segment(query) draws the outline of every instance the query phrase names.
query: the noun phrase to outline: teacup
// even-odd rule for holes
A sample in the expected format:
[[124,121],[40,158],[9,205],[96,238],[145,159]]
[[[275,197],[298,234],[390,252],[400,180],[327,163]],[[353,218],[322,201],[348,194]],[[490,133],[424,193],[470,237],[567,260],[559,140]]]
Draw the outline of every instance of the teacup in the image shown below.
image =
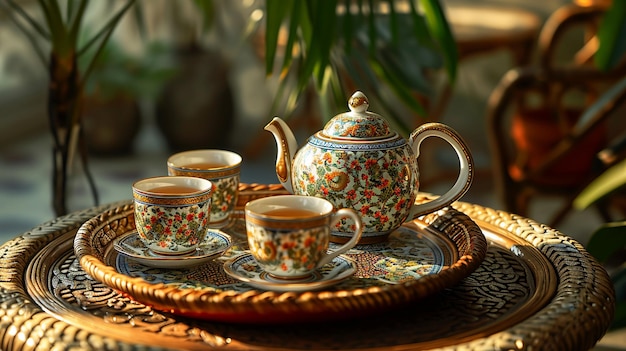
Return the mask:
[[[292,280],[309,276],[317,269],[330,262],[339,255],[346,252],[357,244],[362,234],[362,223],[359,215],[354,210],[345,208],[334,211],[333,204],[324,199],[316,197],[295,195],[278,195],[252,200],[245,205],[245,212],[247,235],[250,252],[263,270],[274,278]],[[347,217],[354,222],[352,238],[340,247],[332,251],[328,252],[331,231],[332,227],[339,226]]]
[[212,183],[206,179],[184,176],[164,176],[141,179],[133,184],[134,214],[137,232],[144,245],[154,253],[162,255],[185,255],[194,252],[199,245],[205,238],[208,226],[212,194]]
[[236,153],[227,150],[207,149],[201,150],[193,150],[181,152],[170,156],[167,161],[168,175],[177,175],[198,177],[210,180],[213,184],[213,196],[212,200],[210,222],[209,226],[212,228],[221,228],[228,224],[228,220],[237,203],[238,191],[240,179],[240,168],[242,160],[241,156]]

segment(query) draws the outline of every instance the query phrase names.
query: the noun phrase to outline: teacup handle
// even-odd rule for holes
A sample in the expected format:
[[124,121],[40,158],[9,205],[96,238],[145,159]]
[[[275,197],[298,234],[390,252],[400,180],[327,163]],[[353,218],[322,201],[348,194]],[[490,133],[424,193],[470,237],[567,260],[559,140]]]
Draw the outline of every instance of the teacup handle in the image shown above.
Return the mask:
[[336,257],[341,254],[346,252],[355,246],[360,239],[362,235],[363,228],[361,219],[357,212],[352,209],[343,208],[338,210],[332,215],[330,223],[331,228],[337,224],[340,220],[346,217],[350,218],[354,221],[356,228],[354,233],[351,239],[343,245],[335,250],[328,253],[318,262],[317,268],[321,267],[330,262]]
[[467,146],[459,134],[450,127],[444,124],[432,122],[423,124],[411,133],[409,143],[417,157],[419,157],[419,149],[422,141],[427,138],[432,136],[441,138],[450,144],[454,149],[458,157],[460,164],[460,170],[459,175],[454,185],[443,195],[429,202],[420,204],[414,204],[408,217],[407,220],[411,220],[423,215],[436,211],[449,205],[463,196],[468,191],[473,179],[474,167],[473,158]]

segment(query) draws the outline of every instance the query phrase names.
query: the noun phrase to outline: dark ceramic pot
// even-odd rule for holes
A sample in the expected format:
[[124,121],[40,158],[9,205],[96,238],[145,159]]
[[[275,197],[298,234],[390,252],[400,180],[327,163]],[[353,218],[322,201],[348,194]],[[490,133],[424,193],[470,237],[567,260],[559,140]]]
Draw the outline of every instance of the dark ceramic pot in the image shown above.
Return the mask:
[[134,143],[141,126],[141,111],[138,100],[124,96],[119,95],[112,98],[102,99],[95,97],[89,97],[85,99],[85,104],[83,118],[83,127],[87,148],[90,153],[100,156],[115,156],[128,154],[133,151]]
[[235,113],[232,89],[229,80],[229,65],[222,55],[215,51],[193,47],[177,52],[177,58],[179,65],[179,71],[164,87],[156,102],[155,118],[157,124],[167,141],[169,148],[173,151],[208,148],[226,148],[229,143],[235,118]]

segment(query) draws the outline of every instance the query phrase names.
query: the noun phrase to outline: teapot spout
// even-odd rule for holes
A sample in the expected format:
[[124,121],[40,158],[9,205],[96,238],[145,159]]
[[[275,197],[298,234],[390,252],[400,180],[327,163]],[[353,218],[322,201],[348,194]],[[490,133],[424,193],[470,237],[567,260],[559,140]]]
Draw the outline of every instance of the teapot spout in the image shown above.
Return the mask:
[[298,146],[297,141],[293,133],[285,121],[275,116],[264,128],[266,130],[272,133],[276,141],[277,147],[276,170],[277,177],[283,187],[291,193],[293,193],[293,189],[291,181],[291,175],[292,163]]

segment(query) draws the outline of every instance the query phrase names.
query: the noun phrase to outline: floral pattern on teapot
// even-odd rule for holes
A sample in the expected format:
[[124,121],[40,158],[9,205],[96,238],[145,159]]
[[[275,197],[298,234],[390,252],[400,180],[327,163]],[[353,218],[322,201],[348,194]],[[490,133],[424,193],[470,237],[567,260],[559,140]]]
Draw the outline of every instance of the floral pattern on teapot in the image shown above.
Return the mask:
[[325,129],[325,132],[337,138],[354,138],[358,139],[379,137],[381,133],[387,136],[390,132],[388,125],[379,119],[367,118],[360,118],[356,119],[339,116],[337,118],[329,122]]
[[[415,157],[411,149],[405,143],[405,147],[384,150],[374,147],[370,150],[347,152],[338,149],[314,147],[309,148],[305,147],[298,153],[297,158],[308,160],[308,162],[295,162],[293,175],[297,175],[292,182],[295,193],[326,198],[338,208],[354,208],[362,217],[365,235],[385,233],[396,228],[407,219],[419,187],[417,163],[412,161]],[[336,228],[338,232],[354,231],[350,220],[342,220],[343,224]]]

